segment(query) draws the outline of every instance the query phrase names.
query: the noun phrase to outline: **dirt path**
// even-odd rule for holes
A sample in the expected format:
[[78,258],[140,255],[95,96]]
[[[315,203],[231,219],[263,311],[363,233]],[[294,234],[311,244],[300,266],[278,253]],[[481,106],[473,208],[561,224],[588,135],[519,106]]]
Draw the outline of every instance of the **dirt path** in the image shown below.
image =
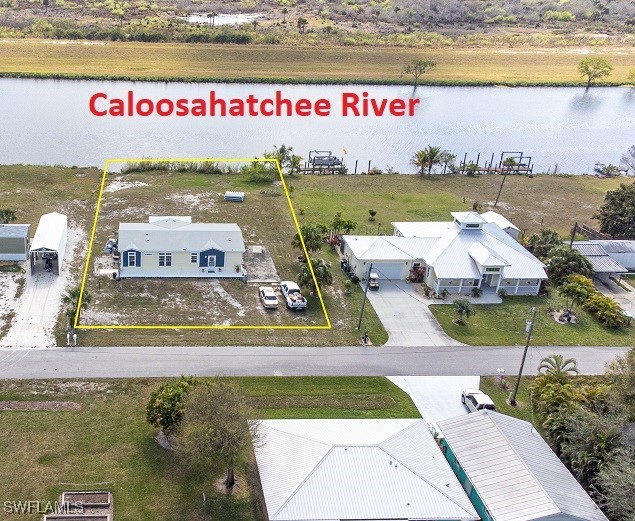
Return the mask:
[[61,298],[64,292],[71,284],[71,262],[78,247],[85,238],[85,234],[80,228],[68,228],[67,245],[62,271],[59,276],[51,272],[41,271],[32,276],[27,274],[23,293],[14,306],[15,314],[15,319],[7,335],[0,340],[0,347],[29,348],[55,347],[55,341],[53,331],[61,306]]

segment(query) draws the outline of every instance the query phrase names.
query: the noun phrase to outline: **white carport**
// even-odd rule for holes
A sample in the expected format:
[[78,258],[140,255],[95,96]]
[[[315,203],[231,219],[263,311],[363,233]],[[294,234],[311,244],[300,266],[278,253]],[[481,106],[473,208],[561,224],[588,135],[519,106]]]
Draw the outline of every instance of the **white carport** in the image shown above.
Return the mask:
[[[67,216],[56,212],[52,212],[41,216],[35,235],[31,244],[30,255],[31,274],[40,263],[44,269],[47,260],[51,261],[51,270],[56,264],[56,271],[59,276],[61,270],[67,241]],[[41,263],[37,262],[40,258],[43,262]]]

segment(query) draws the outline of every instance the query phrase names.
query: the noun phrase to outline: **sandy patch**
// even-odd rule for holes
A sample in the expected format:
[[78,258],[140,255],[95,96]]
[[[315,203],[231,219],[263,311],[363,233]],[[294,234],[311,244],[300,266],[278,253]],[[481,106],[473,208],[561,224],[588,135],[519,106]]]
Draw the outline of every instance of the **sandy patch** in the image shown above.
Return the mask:
[[[245,315],[246,311],[242,304],[231,295],[221,286],[220,281],[215,279],[215,280],[210,281],[210,285],[214,292],[219,296],[226,302],[233,307],[238,310],[237,315],[242,318]],[[224,323],[222,325],[230,325]]]
[[122,177],[117,177],[104,188],[104,193],[112,193],[127,189],[148,186],[148,184],[140,181],[134,181],[134,182],[122,180]]
[[86,234],[79,228],[72,227],[68,229],[66,250],[62,270],[59,276],[52,272],[40,271],[33,275],[27,274],[23,294],[15,303],[15,320],[6,336],[0,340],[0,347],[30,348],[55,347],[55,342],[53,331],[57,318],[61,310],[61,297],[72,282],[70,261],[75,258],[75,253],[80,244],[86,244]]
[[209,193],[193,194],[172,194],[168,196],[168,199],[186,206],[191,210],[209,210],[213,208],[219,195],[215,193]]
[[[19,274],[9,273],[0,273],[0,317],[14,310],[15,302],[15,297],[18,287],[18,276],[24,276]],[[3,323],[0,323],[0,327],[2,327]]]

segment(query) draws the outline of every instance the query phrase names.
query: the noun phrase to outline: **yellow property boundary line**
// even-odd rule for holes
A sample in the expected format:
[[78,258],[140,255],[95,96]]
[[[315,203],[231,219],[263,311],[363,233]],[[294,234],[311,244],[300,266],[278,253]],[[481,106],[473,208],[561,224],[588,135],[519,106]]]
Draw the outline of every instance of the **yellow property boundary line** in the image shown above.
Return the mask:
[[[196,330],[227,329],[250,330],[268,329],[295,330],[327,330],[333,328],[313,269],[312,261],[307,250],[280,165],[277,159],[267,158],[167,158],[163,159],[141,158],[125,158],[117,159],[113,158],[105,161],[95,213],[81,285],[79,297],[73,325],[74,329],[146,329],[150,330],[163,329],[183,329]],[[99,214],[105,186],[106,179],[111,163],[140,163],[142,162],[181,162],[204,163],[208,162],[229,163],[250,163],[254,162],[275,163],[296,230],[299,235],[303,252],[305,256],[313,281],[315,285],[322,310],[326,321],[326,325],[289,326],[285,325],[244,325],[240,326],[224,325],[188,325],[184,324],[162,325],[83,325],[78,322],[88,274]]]

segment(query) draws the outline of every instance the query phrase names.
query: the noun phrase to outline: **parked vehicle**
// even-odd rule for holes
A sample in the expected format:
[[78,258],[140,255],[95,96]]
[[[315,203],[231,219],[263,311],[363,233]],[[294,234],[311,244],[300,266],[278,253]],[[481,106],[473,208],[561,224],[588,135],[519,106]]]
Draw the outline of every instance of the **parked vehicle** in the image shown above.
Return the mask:
[[378,290],[379,288],[379,277],[377,273],[373,272],[371,272],[369,276],[369,281],[368,283],[369,289],[373,289]]
[[279,303],[278,299],[272,287],[265,286],[263,287],[259,287],[259,294],[263,307],[270,309],[274,309],[278,307]]
[[491,398],[486,394],[478,390],[466,390],[462,392],[461,399],[462,403],[466,406],[469,412],[473,412],[486,409],[495,411],[495,405]]
[[291,281],[282,281],[281,283],[280,290],[286,301],[287,307],[293,309],[305,309],[307,306],[307,302],[306,298],[302,295],[299,286],[295,282]]
[[324,167],[338,167],[342,165],[342,161],[335,156],[331,155],[323,155],[319,156],[314,156],[311,160],[311,164],[315,167],[323,166]]

